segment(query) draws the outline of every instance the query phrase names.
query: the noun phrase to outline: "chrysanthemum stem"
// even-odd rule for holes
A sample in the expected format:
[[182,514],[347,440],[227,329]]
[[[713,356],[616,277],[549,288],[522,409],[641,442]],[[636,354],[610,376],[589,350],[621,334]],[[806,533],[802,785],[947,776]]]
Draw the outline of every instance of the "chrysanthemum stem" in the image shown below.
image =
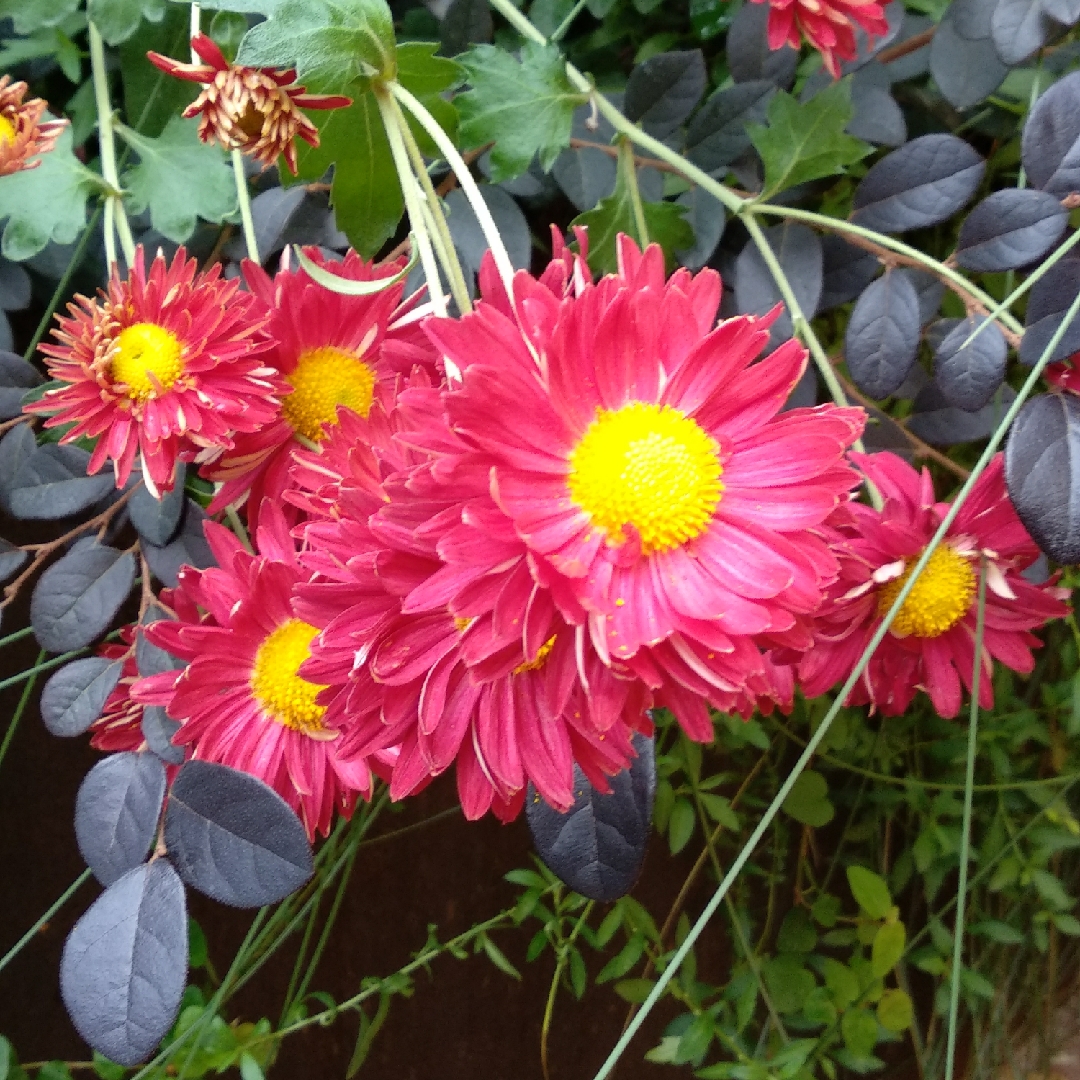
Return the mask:
[[[417,183],[391,105],[390,93],[383,87],[376,86],[374,92],[402,188],[411,230],[418,248],[428,287],[428,293],[435,317],[447,317],[447,307],[443,288],[417,191]],[[460,373],[452,362],[446,359],[447,375],[452,379],[460,379]]]
[[130,267],[134,258],[134,242],[123,206],[117,164],[113,124],[113,111],[110,99],[103,41],[95,23],[89,22],[88,30],[92,76],[98,120],[100,157],[103,178],[113,193],[106,196],[104,237],[109,270],[117,263],[114,232],[119,236],[125,260]]
[[248,256],[252,261],[261,264],[251,207],[250,193],[244,167],[243,155],[239,149],[233,148],[230,153],[244,238]]
[[[3,740],[0,744],[0,766],[3,763],[22,716],[33,692],[37,679],[38,670],[34,670],[34,672],[28,680],[17,705],[13,713]],[[46,655],[46,650],[42,649],[38,655],[35,667],[40,664]]]
[[956,914],[955,919],[945,1066],[945,1080],[953,1080],[963,951],[965,908],[968,885],[968,867],[970,855],[974,776],[978,729],[980,682],[984,674],[983,643],[984,637],[987,575],[984,555],[980,561],[978,600],[970,710],[962,825],[960,843]]
[[1074,300],[1000,423],[990,437],[988,443],[966,482],[960,489],[929,543],[913,566],[911,574],[880,623],[828,711],[707,905],[643,1004],[593,1079],[604,1080],[611,1071],[729,891],[829,730],[833,721],[869,663],[925,568],[959,513],[978,479],[989,464],[1014,419],[1031,393],[1072,321],[1080,312],[1080,294]]
[[618,167],[621,171],[629,193],[639,242],[642,248],[648,246],[650,240],[638,183],[632,143],[628,138],[624,137],[619,140]]
[[430,113],[416,97],[398,83],[393,82],[386,84],[391,94],[410,112],[436,145],[457,178],[463,193],[472,207],[495,261],[498,272],[509,295],[513,295],[513,281],[514,269],[507,250],[489,209],[467,165],[449,137]]
[[0,972],[4,969],[40,931],[63,907],[71,898],[92,876],[92,872],[88,867],[65,891],[59,898],[12,947],[0,960]]
[[435,252],[446,274],[450,289],[459,310],[463,314],[473,310],[464,275],[441,203],[433,185],[421,152],[405,117],[395,99],[391,98],[390,103],[414,171],[424,193],[430,234]]

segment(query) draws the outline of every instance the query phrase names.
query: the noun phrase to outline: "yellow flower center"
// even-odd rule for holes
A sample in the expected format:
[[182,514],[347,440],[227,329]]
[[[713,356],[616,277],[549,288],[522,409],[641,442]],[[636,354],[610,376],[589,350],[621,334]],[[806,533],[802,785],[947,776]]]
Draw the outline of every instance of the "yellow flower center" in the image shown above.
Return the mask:
[[[896,635],[923,638],[936,638],[952,628],[970,609],[976,587],[976,576],[968,560],[945,544],[935,549],[892,624],[891,629]],[[910,577],[917,559],[911,559],[901,576],[887,583],[879,590],[877,612],[879,618],[886,614]]]
[[274,630],[262,643],[256,653],[250,684],[253,695],[274,720],[288,728],[308,734],[321,733],[325,707],[316,703],[316,697],[325,687],[308,681],[298,676],[297,671],[310,654],[310,643],[318,632],[315,627],[298,619],[291,619]]
[[614,411],[601,409],[570,456],[569,492],[572,499],[615,545],[624,542],[623,525],[633,525],[640,535],[644,554],[668,551],[700,535],[707,527],[723,493],[718,445],[696,422],[670,406],[635,402]]
[[176,335],[155,323],[136,323],[122,331],[117,339],[117,348],[111,362],[110,373],[114,382],[128,386],[128,396],[134,400],[145,401],[171,388],[183,371],[182,346]]
[[375,373],[369,365],[352,354],[332,346],[308,349],[301,353],[294,370],[285,378],[294,390],[283,399],[282,407],[285,419],[296,432],[317,443],[324,437],[323,424],[336,424],[338,405],[345,406],[366,419],[371,407],[375,385]]
[[553,635],[539,648],[535,657],[531,660],[525,661],[513,669],[512,675],[517,675],[527,671],[538,670],[543,667],[556,642],[557,635]]
[[14,124],[4,115],[0,114],[0,148],[13,144],[16,137],[16,130]]

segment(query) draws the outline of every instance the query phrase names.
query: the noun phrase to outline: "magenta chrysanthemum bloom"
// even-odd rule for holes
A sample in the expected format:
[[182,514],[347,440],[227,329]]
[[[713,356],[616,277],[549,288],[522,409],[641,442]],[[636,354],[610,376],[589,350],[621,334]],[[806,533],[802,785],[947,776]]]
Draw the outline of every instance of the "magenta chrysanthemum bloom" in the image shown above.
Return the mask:
[[811,46],[820,52],[827,70],[836,78],[841,77],[838,60],[853,60],[857,54],[853,22],[861,26],[871,38],[884,36],[889,29],[882,4],[869,0],[753,0],[769,3],[768,40],[770,49],[775,50],[787,45],[799,51],[804,37]]
[[324,688],[297,675],[308,656],[316,629],[293,614],[292,597],[297,585],[309,577],[301,566],[282,514],[276,506],[263,507],[257,539],[258,556],[248,553],[232,533],[212,522],[205,523],[206,535],[218,566],[203,571],[184,566],[176,592],[178,621],[158,621],[145,628],[148,641],[189,662],[186,669],[143,678],[131,689],[134,701],[163,706],[181,725],[172,741],[190,747],[190,757],[224,764],[256,776],[275,789],[300,816],[311,839],[317,831],[327,835],[335,810],[349,817],[358,795],[369,797],[373,778],[364,758],[342,753],[340,734],[322,722],[326,708],[315,700]]
[[[1021,574],[1040,554],[1009,502],[1003,476],[1003,458],[999,453],[983,473],[909,595],[851,695],[847,704],[870,704],[886,715],[899,715],[908,708],[917,690],[926,690],[941,717],[954,717],[960,709],[962,688],[972,692],[979,567],[984,562],[987,576],[983,662],[979,702],[984,709],[993,706],[992,663],[995,659],[1023,675],[1033,670],[1032,649],[1041,644],[1031,631],[1067,613],[1067,591],[1052,584],[1032,585]],[[847,678],[948,511],[949,503],[937,502],[928,470],[918,472],[894,454],[852,455],[886,500],[882,512],[853,501],[834,515],[841,572],[819,616],[816,645],[802,659],[798,672],[804,694],[813,698]]]
[[622,236],[619,273],[591,285],[576,267],[573,294],[561,299],[523,273],[515,278],[515,317],[486,302],[460,321],[430,320],[424,328],[463,372],[462,388],[445,394],[450,424],[473,453],[457,465],[462,481],[487,486],[528,549],[534,580],[550,590],[563,617],[575,624],[583,611],[591,648],[603,662],[626,665],[657,692],[656,701],[672,708],[689,734],[702,741],[713,737],[706,701],[721,709],[748,712],[762,699],[788,700],[761,648],[805,649],[811,641],[809,620],[836,574],[835,559],[815,531],[858,481],[843,454],[863,429],[862,409],[781,409],[806,366],[806,350],[791,340],[756,364],[771,318],[738,317],[715,325],[721,286],[715,271],[678,272],[665,282],[661,249],[652,246],[643,254]]
[[[290,269],[283,259],[283,266],[273,278],[255,264],[246,261],[243,271],[250,289],[271,315],[265,332],[273,344],[262,360],[277,371],[285,383],[281,405],[275,416],[257,431],[236,436],[233,447],[202,470],[206,477],[223,484],[209,510],[214,512],[248,495],[249,516],[254,514],[265,497],[279,504],[287,483],[292,453],[300,438],[316,443],[325,438],[327,429],[337,423],[339,406],[366,417],[378,387],[419,364],[435,373],[437,356],[410,314],[412,304],[400,305],[404,284],[395,284],[373,295],[356,297],[334,293],[313,282],[301,268]],[[350,251],[342,263],[328,263],[316,248],[305,251],[319,265],[329,265],[333,273],[347,280],[366,281],[392,276],[402,270],[403,260],[377,267]]]
[[235,431],[256,431],[274,417],[284,384],[261,359],[270,342],[260,332],[266,318],[254,297],[238,291],[238,282],[221,280],[219,265],[202,274],[181,247],[168,267],[160,252],[146,274],[141,247],[127,278],[114,268],[107,290],[94,299],[78,296],[53,333],[59,344],[41,346],[51,377],[65,384],[26,408],[28,412],[52,414],[45,427],[75,423],[60,441],[70,442],[86,436],[97,441],[87,469],[94,474],[112,459],[118,488],[125,485],[137,460],[148,487],[156,494],[171,489],[177,460],[193,460],[201,454],[231,446]]
[[[607,776],[625,768],[633,754],[630,741],[634,730],[650,730],[647,688],[624,672],[604,665],[589,647],[583,627],[570,626],[529,572],[526,548],[491,500],[482,474],[459,477],[452,454],[463,452],[446,425],[440,392],[419,372],[390,410],[377,401],[367,420],[345,413],[317,453],[299,452],[294,478],[304,491],[290,496],[308,513],[306,562],[321,578],[299,590],[298,614],[322,628],[304,675],[330,685],[326,723],[340,726],[346,745],[362,756],[395,746],[400,748],[391,779],[392,798],[408,796],[455,763],[461,805],[470,820],[491,810],[505,821],[519,813],[527,780],[553,805],[565,808],[572,804],[574,762],[603,791]],[[499,553],[496,565],[488,561],[493,544]]]

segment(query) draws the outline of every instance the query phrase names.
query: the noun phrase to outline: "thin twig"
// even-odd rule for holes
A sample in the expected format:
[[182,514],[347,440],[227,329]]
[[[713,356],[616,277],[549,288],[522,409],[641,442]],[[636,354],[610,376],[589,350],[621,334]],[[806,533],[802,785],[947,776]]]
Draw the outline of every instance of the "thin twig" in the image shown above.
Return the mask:
[[936,32],[937,26],[936,24],[902,42],[884,49],[876,57],[877,61],[883,64],[887,64],[910,54],[930,43]]

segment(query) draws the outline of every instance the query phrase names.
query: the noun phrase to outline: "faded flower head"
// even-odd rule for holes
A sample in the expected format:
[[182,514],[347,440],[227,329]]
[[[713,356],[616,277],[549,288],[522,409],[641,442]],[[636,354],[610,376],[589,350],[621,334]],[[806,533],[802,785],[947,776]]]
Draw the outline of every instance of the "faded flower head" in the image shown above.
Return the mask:
[[[770,49],[776,50],[787,44],[798,51],[803,38],[821,53],[825,66],[835,79],[840,77],[838,60],[853,60],[857,54],[853,22],[858,24],[871,37],[885,35],[889,29],[882,4],[870,0],[767,0],[769,4],[768,41]],[[766,0],[753,0],[759,3]]]
[[23,101],[28,85],[23,81],[11,83],[9,75],[1,75],[0,80],[0,177],[21,171],[36,168],[41,160],[31,161],[32,157],[50,151],[67,123],[65,119],[40,122],[46,108],[46,102],[38,98]]
[[228,63],[217,44],[205,34],[192,37],[191,46],[205,64],[186,64],[154,52],[147,54],[152,63],[166,73],[185,80],[203,84],[203,90],[182,115],[186,118],[199,117],[199,137],[204,142],[218,141],[226,149],[238,149],[266,165],[271,165],[283,154],[292,174],[298,171],[294,138],[300,137],[315,148],[319,142],[318,130],[301,109],[334,109],[352,104],[349,97],[307,94],[303,86],[296,84],[296,71],[248,67]]

